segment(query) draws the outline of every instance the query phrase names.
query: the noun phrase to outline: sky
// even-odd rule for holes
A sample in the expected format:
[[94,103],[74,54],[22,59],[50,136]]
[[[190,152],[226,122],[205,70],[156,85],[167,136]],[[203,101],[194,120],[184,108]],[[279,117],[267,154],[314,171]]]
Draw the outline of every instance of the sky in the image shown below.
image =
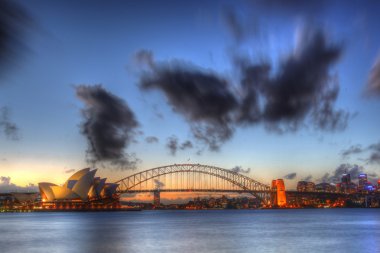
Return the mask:
[[373,181],[380,177],[380,35],[378,31],[380,2],[374,1],[309,1],[293,0],[285,2],[277,0],[258,1],[72,1],[2,1],[0,20],[0,189],[23,189],[44,181],[62,184],[74,171],[89,166],[98,168],[98,175],[114,181],[146,169],[177,163],[199,163],[230,169],[239,166],[244,174],[266,184],[276,178],[284,178],[288,188],[294,188],[297,181],[305,179],[317,182],[335,182],[343,172],[359,173],[366,172]]

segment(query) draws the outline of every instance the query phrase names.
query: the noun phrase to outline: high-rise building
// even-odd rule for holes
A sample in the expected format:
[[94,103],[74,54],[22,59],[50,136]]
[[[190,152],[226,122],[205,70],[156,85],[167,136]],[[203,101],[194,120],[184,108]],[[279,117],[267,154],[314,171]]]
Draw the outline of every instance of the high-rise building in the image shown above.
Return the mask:
[[347,184],[351,183],[351,181],[350,174],[343,174],[341,180],[341,182]]
[[367,174],[361,173],[363,174],[359,174],[358,177],[358,184],[359,182],[358,189],[359,191],[363,191],[368,181],[367,180]]
[[352,182],[351,183],[351,179],[350,174],[343,174],[341,179],[341,183],[339,189],[340,187],[340,192],[345,193],[353,193],[357,191],[357,185]]

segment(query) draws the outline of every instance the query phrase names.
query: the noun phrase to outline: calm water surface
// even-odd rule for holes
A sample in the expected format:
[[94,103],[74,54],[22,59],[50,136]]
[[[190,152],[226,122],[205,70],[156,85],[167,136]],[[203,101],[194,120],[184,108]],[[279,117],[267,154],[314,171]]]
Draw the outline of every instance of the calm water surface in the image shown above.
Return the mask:
[[204,211],[153,211],[131,212],[75,213],[12,213],[0,214],[0,252],[125,252],[178,252],[182,253],[193,252],[341,252],[380,252],[380,209],[311,209],[307,210],[226,210]]

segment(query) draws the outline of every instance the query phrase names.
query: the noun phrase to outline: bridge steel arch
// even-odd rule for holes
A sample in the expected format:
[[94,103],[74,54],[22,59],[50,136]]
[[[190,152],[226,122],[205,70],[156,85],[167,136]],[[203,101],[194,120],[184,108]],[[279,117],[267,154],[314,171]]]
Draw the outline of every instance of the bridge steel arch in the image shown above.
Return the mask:
[[[143,171],[124,178],[114,183],[119,184],[117,191],[119,194],[128,193],[139,192],[135,187],[145,182],[158,178],[165,175],[179,173],[194,173],[208,175],[224,180],[236,186],[241,189],[241,192],[246,192],[251,194],[260,200],[265,205],[269,203],[271,194],[272,192],[270,186],[261,183],[251,178],[236,172],[218,167],[198,164],[175,164],[171,165],[158,167]],[[188,189],[192,191],[204,191],[201,189]],[[215,192],[220,192],[220,189],[215,189]],[[184,189],[178,189],[178,191],[184,191]],[[231,192],[236,192],[236,190],[231,190]],[[148,190],[144,190],[145,193]],[[149,191],[154,191],[153,189]]]

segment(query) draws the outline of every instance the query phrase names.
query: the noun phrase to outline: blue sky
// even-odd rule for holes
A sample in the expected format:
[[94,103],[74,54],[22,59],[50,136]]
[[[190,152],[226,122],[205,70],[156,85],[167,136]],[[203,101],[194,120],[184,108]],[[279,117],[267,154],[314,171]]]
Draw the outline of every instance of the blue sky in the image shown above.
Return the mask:
[[[379,55],[380,43],[377,13],[380,6],[369,1],[361,4],[355,2],[342,8],[337,2],[326,3],[321,11],[309,11],[307,7],[294,10],[292,6],[284,6],[273,0],[273,6],[257,7],[254,2],[244,1],[229,2],[219,1],[185,3],[177,1],[167,1],[163,3],[152,1],[125,2],[121,1],[34,1],[18,1],[36,23],[28,28],[22,42],[25,46],[21,56],[0,78],[0,107],[6,106],[11,111],[11,119],[19,128],[19,140],[8,140],[5,135],[0,135],[0,175],[11,177],[13,182],[22,185],[42,181],[63,182],[68,175],[64,172],[69,169],[79,169],[87,166],[86,159],[87,139],[80,131],[80,125],[83,121],[81,111],[85,106],[76,95],[75,86],[101,84],[103,88],[124,100],[133,112],[140,125],[138,129],[144,133],[135,135],[136,143],[131,141],[124,151],[128,153],[135,153],[140,160],[137,170],[175,163],[191,162],[213,165],[225,168],[240,166],[252,169],[249,176],[265,183],[293,172],[297,173],[296,180],[286,182],[291,186],[302,178],[312,174],[315,181],[327,172],[331,172],[342,163],[363,165],[366,171],[380,173],[379,164],[363,161],[368,155],[364,153],[356,156],[342,157],[341,152],[353,145],[365,147],[379,142],[380,104],[379,97],[363,95],[371,69]],[[211,151],[193,137],[188,122],[181,113],[174,112],[165,95],[158,90],[142,91],[139,87],[141,68],[134,57],[139,50],[150,50],[156,62],[167,62],[177,59],[217,73],[231,81],[232,87],[237,85],[231,55],[237,52],[256,59],[269,59],[275,71],[282,60],[296,48],[297,33],[311,19],[327,33],[330,40],[342,45],[343,52],[339,60],[329,70],[331,74],[338,76],[340,89],[334,108],[342,109],[350,114],[347,127],[341,131],[326,131],[316,130],[310,125],[295,132],[279,134],[266,130],[263,123],[247,127],[236,127],[233,136],[223,144],[218,152]],[[259,33],[251,35],[237,44],[230,31],[224,14],[229,9],[247,26],[243,29],[259,29]],[[166,147],[167,139],[174,135],[182,142],[189,139],[194,145],[193,149],[179,150],[174,157]],[[134,172],[129,170],[122,171],[102,168],[98,174],[115,180]],[[159,143],[148,144],[143,140],[148,136],[157,136]],[[196,154],[198,150],[204,150],[200,156]]]

